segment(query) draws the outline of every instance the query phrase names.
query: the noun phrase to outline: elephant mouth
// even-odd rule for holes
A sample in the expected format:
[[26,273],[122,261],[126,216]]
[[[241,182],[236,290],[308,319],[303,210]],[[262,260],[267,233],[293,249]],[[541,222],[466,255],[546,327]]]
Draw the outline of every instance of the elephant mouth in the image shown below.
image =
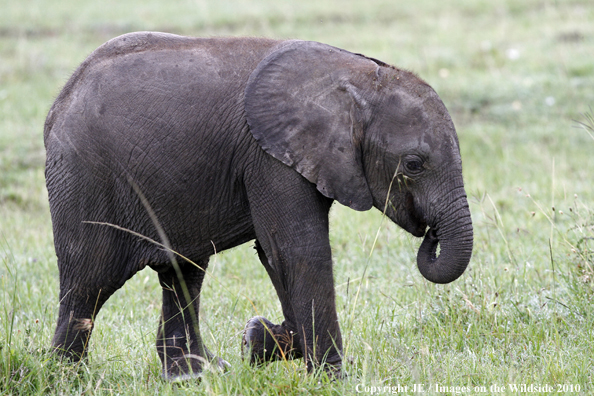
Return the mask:
[[426,235],[427,225],[424,221],[422,222],[417,224],[410,228],[405,230],[411,234],[416,237],[423,237]]
[[414,202],[414,199],[411,193],[407,193],[405,197],[405,211],[407,215],[407,219],[403,223],[402,228],[411,234],[416,237],[421,237],[425,236],[428,224],[424,219],[422,213],[416,206]]

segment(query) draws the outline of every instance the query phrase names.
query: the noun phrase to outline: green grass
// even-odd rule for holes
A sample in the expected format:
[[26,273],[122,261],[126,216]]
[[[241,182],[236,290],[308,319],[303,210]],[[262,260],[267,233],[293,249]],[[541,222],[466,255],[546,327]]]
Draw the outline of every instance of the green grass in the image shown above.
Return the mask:
[[[0,394],[357,394],[371,394],[371,387],[424,385],[427,394],[454,394],[454,389],[436,393],[436,386],[472,388],[464,394],[516,394],[507,384],[562,385],[560,394],[578,394],[566,386],[579,386],[582,393],[593,393],[594,357],[594,119],[594,4],[577,0],[411,1],[219,1],[161,0],[92,2],[23,0],[2,3],[0,15]],[[160,30],[189,35],[246,35],[316,40],[359,52],[414,71],[435,88],[451,112],[459,134],[467,189],[475,228],[475,249],[470,267],[462,278],[449,285],[432,285],[422,278],[413,263],[419,242],[382,218],[379,212],[356,213],[336,204],[331,214],[338,313],[343,332],[347,379],[329,383],[307,375],[302,361],[276,363],[256,370],[240,360],[241,331],[247,319],[258,313],[278,322],[282,314],[273,288],[251,247],[247,245],[213,257],[203,291],[202,332],[210,348],[234,366],[225,374],[207,370],[201,382],[169,383],[162,381],[154,343],[161,297],[156,275],[149,270],[142,271],[113,296],[99,314],[87,364],[69,365],[55,360],[48,352],[58,307],[57,271],[43,172],[43,122],[50,105],[72,71],[97,46],[116,35],[135,30]],[[507,387],[502,393],[489,389],[495,385]]]

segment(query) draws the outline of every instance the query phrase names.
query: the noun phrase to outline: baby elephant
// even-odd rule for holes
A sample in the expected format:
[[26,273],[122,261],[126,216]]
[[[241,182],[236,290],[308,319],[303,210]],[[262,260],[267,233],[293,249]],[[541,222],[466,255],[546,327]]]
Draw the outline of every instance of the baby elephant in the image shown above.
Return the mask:
[[425,278],[436,283],[452,282],[463,273],[471,257],[473,241],[472,224],[463,183],[459,142],[448,111],[434,90],[415,75],[367,57],[316,42],[246,38],[192,38],[160,33],[141,32],[120,36],[99,47],[76,69],[50,110],[45,124],[46,176],[60,280],[60,308],[52,347],[74,361],[84,357],[96,314],[112,294],[146,265],[157,271],[164,296],[156,345],[166,379],[197,375],[205,362],[226,363],[208,351],[199,332],[199,296],[210,255],[255,239],[258,256],[270,276],[283,308],[284,322],[276,325],[259,316],[248,321],[243,338],[245,354],[254,363],[302,356],[310,372],[321,366],[333,374],[341,374],[342,340],[336,313],[328,214],[334,200],[360,212],[375,207],[412,235],[424,238],[417,255],[418,268]]

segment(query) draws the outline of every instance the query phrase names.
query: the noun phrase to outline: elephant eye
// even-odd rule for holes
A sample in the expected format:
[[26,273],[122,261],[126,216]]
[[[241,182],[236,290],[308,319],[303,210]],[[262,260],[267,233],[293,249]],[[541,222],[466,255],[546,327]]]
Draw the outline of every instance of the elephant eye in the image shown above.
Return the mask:
[[413,159],[406,162],[405,163],[405,169],[409,172],[414,173],[418,173],[423,170],[423,162],[419,159]]

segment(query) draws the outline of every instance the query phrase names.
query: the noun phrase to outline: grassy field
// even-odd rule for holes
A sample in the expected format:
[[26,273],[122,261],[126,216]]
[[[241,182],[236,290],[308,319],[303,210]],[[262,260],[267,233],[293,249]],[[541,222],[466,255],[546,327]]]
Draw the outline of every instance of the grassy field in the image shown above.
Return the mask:
[[[381,394],[412,394],[422,386],[426,395],[511,395],[533,386],[534,394],[594,394],[594,131],[579,124],[594,125],[586,116],[594,109],[594,5],[585,0],[444,0],[440,1],[336,0],[256,0],[214,1],[206,0],[80,1],[0,0],[0,394]],[[109,300],[97,319],[88,362],[73,366],[56,361],[48,351],[58,309],[57,271],[44,179],[43,121],[52,102],[76,66],[97,46],[116,35],[135,30],[156,30],[200,36],[245,35],[316,40],[354,51],[415,71],[437,90],[452,114],[460,139],[466,185],[475,228],[475,251],[468,271],[449,286],[429,284],[417,271],[414,258],[420,241],[407,235],[375,211],[357,213],[336,204],[331,215],[338,313],[342,328],[348,378],[332,383],[307,375],[302,361],[280,362],[256,370],[240,360],[240,335],[246,320],[257,313],[279,322],[282,313],[273,288],[250,245],[213,256],[202,297],[201,326],[208,347],[233,365],[228,373],[206,370],[200,382],[164,383],[154,345],[161,295],[155,273],[142,271]]]

